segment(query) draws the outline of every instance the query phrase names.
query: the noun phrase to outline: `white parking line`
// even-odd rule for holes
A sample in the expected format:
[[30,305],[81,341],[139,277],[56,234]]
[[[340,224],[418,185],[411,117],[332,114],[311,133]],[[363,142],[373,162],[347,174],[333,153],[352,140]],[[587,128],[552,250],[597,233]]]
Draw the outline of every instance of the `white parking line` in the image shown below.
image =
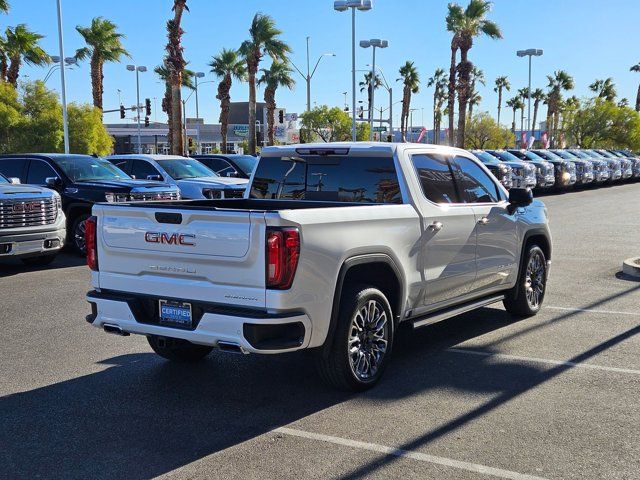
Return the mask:
[[471,355],[492,357],[535,363],[541,363],[553,365],[559,365],[585,369],[598,370],[636,375],[640,375],[640,370],[611,367],[590,364],[570,362],[532,357],[517,356],[513,355],[490,352],[470,350],[464,349],[450,348],[445,351],[456,353]]
[[416,460],[423,462],[445,466],[506,479],[523,480],[544,480],[542,477],[534,476],[472,463],[450,459],[418,452],[414,452],[387,446],[315,433],[284,427],[273,430],[276,432],[292,436],[321,441],[363,450]]
[[548,309],[566,311],[583,312],[603,314],[623,315],[634,316],[640,316],[640,312],[630,312],[618,311],[604,310],[590,309],[574,308],[554,306],[544,306],[543,309]]

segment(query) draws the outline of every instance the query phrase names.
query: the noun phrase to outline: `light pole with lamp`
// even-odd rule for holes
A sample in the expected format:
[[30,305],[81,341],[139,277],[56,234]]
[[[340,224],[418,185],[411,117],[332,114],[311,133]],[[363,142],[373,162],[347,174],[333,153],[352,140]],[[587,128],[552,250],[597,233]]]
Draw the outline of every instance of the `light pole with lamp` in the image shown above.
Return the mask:
[[307,57],[307,71],[306,76],[291,60],[290,63],[306,81],[307,105],[307,112],[311,110],[311,81],[323,57],[328,56],[336,57],[335,53],[325,53],[320,55],[313,69],[314,70],[310,70],[310,65],[309,42],[310,38],[308,35],[306,38],[307,49],[306,47]]
[[[64,147],[65,154],[69,154],[70,150],[69,142],[68,121],[68,115],[66,97],[65,62],[60,62],[61,82],[61,93],[63,116]],[[59,59],[65,59],[64,50],[63,28],[61,0],[57,0],[57,13],[59,45]]]
[[[199,112],[199,86],[208,83],[216,83],[212,80],[202,82],[198,82],[198,78],[205,78],[205,72],[198,72],[194,74],[195,82],[195,88],[196,114],[196,126],[197,144],[198,142],[197,150],[198,154],[201,154],[200,137],[200,128],[199,119],[200,121]],[[183,105],[183,111],[186,104],[185,101]],[[186,127],[186,119],[185,121],[185,129]],[[186,138],[186,131],[185,136]]]
[[[385,110],[389,110],[389,126],[390,132],[393,138],[393,104],[394,106],[393,97],[393,89],[389,85],[387,81],[382,68],[380,67],[376,67],[376,70],[380,72],[383,81],[383,85],[388,92],[389,96],[389,107]],[[395,103],[400,103],[399,101]],[[371,65],[366,65],[369,66]]]
[[136,83],[137,101],[136,106],[137,120],[138,142],[138,154],[142,153],[141,144],[141,138],[140,111],[141,107],[140,102],[139,72],[146,72],[148,68],[144,66],[128,65],[126,67],[128,71],[135,71],[136,75]]
[[531,132],[530,118],[531,116],[531,74],[532,60],[532,56],[543,56],[543,50],[539,49],[528,49],[526,50],[520,50],[516,52],[518,57],[522,57],[529,56],[528,90],[528,98],[527,129],[527,133]]
[[[50,56],[51,60],[54,64],[48,71],[42,82],[46,84],[53,74],[57,69],[61,68],[60,63],[60,57],[54,55]],[[65,65],[71,68],[77,64],[77,59],[74,57],[65,57]]]
[[334,0],[334,10],[341,12],[347,11],[350,7],[352,10],[352,107],[353,111],[352,126],[352,139],[355,143],[357,139],[356,114],[355,116],[356,104],[356,60],[355,29],[356,9],[362,11],[367,11],[372,9],[372,0]]
[[375,95],[376,66],[376,48],[388,48],[388,41],[380,39],[373,39],[369,40],[363,40],[359,42],[360,47],[365,48],[373,47],[373,58],[371,70],[371,75],[369,88],[371,89],[371,101],[369,107],[370,138],[370,140],[373,140],[373,119],[375,107],[375,103],[374,99]]

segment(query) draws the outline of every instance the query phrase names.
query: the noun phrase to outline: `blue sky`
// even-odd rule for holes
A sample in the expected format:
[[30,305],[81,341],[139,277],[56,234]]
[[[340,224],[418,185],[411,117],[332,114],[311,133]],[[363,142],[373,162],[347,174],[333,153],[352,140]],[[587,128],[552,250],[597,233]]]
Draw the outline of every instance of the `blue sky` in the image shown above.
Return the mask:
[[[486,73],[487,86],[478,88],[483,98],[480,110],[496,113],[497,96],[493,91],[493,81],[497,75],[507,75],[515,89],[527,86],[527,62],[514,54],[517,49],[542,48],[545,56],[534,59],[533,87],[546,87],[546,75],[563,68],[575,77],[576,89],[572,93],[581,97],[589,95],[588,86],[595,78],[613,77],[620,95],[634,103],[640,74],[629,72],[630,66],[640,61],[637,20],[640,16],[640,2],[636,0],[495,0],[490,17],[503,28],[504,40],[477,39],[469,58]],[[284,33],[283,38],[295,49],[291,60],[302,69],[305,62],[305,38],[310,35],[312,65],[321,53],[331,52],[337,55],[323,60],[313,80],[312,103],[343,106],[343,92],[350,89],[350,15],[333,11],[333,0],[276,1],[272,0],[189,0],[190,12],[183,18],[185,55],[192,70],[208,72],[206,80],[214,80],[206,64],[222,47],[237,47],[245,39],[252,16],[259,11],[272,15]],[[377,63],[382,67],[389,82],[394,82],[396,100],[400,99],[401,85],[395,82],[399,66],[407,60],[414,60],[424,84],[412,102],[412,108],[424,109],[424,123],[431,127],[432,89],[426,88],[426,81],[438,66],[448,69],[450,36],[445,27],[447,0],[374,0],[374,10],[357,14],[357,39],[386,38],[390,48],[380,51]],[[171,0],[63,0],[66,54],[70,55],[84,43],[75,30],[75,25],[88,25],[94,16],[104,16],[115,22],[126,36],[125,45],[132,55],[132,62],[152,68],[161,63],[166,41],[165,24],[170,15]],[[57,30],[54,0],[13,0],[11,14],[0,18],[0,27],[25,23],[46,37],[42,43],[50,54],[57,54]],[[125,105],[135,104],[135,75],[125,69],[126,61],[121,64],[108,64],[105,68],[105,109],[117,108],[119,88]],[[85,63],[68,74],[68,96],[70,101],[91,102],[89,64]],[[294,91],[278,91],[277,102],[291,112],[303,112],[307,98],[303,77],[297,77],[298,83]],[[210,122],[217,122],[219,110],[215,96],[216,83],[208,83],[200,87],[200,115]],[[156,97],[159,107],[164,87],[151,71],[141,75],[141,97]],[[371,58],[371,50],[357,49],[357,68],[364,69]],[[232,100],[247,100],[247,84],[237,84],[232,91]],[[43,78],[47,69],[26,67],[22,72],[32,78]],[[193,96],[187,107],[187,116],[196,116]],[[59,74],[48,81],[48,87],[59,89]],[[379,91],[376,104],[389,103],[385,92]],[[119,114],[108,114],[104,121],[119,122]],[[422,123],[422,110],[414,113],[414,124]],[[399,104],[395,109],[394,122],[398,126]],[[158,112],[157,120],[163,120],[162,112]]]

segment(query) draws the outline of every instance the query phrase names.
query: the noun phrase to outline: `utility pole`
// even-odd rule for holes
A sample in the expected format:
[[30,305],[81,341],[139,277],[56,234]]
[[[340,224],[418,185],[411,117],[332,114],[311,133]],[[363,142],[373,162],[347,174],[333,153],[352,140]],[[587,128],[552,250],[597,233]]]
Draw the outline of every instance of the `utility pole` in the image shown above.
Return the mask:
[[66,98],[66,89],[64,45],[63,32],[62,11],[61,0],[57,0],[58,37],[59,37],[60,62],[61,82],[61,92],[63,115],[64,148],[66,154],[70,153],[68,125],[68,114]]

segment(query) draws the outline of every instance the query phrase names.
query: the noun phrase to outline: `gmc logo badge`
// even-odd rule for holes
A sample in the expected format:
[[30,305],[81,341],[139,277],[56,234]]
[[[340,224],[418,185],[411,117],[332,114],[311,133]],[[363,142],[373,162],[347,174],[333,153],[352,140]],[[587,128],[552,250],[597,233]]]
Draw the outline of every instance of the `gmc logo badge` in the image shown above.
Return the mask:
[[145,232],[145,242],[150,243],[173,245],[195,246],[195,235],[189,234],[182,234],[176,233],[170,234],[163,232]]
[[13,212],[20,213],[25,213],[37,211],[41,210],[42,207],[40,203],[26,203],[22,204],[14,204],[13,207]]

